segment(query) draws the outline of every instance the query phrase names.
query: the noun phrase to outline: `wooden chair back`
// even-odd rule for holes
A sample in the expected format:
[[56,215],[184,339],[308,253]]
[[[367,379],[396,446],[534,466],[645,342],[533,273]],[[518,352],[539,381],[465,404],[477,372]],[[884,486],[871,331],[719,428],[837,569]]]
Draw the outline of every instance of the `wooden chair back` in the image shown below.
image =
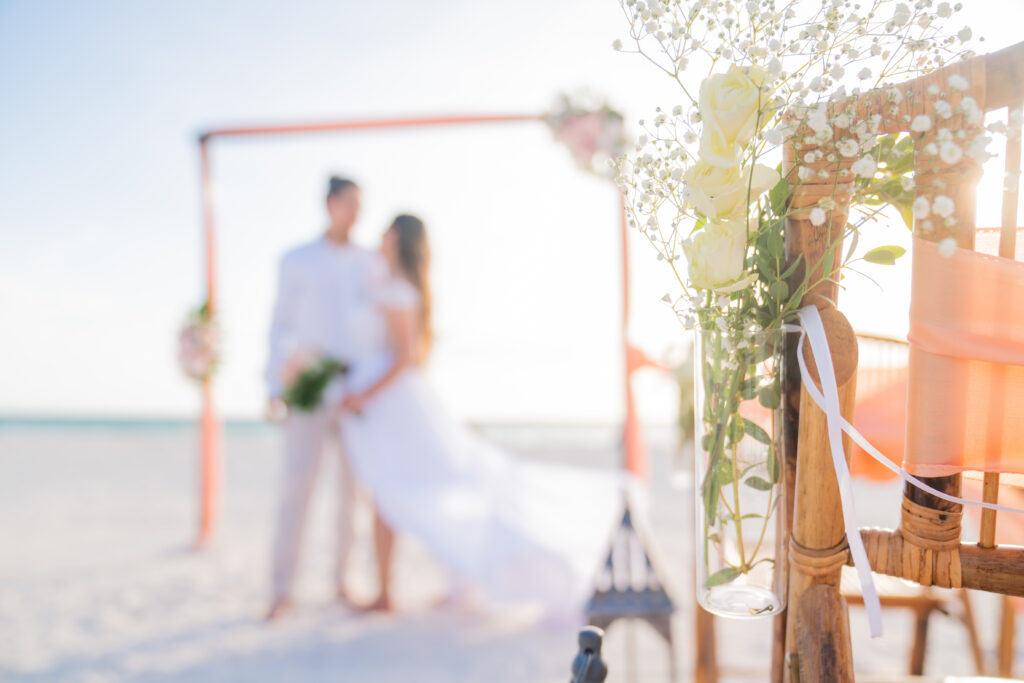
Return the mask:
[[[796,364],[796,336],[789,340],[784,417],[790,518],[788,609],[776,619],[772,681],[854,681],[846,606],[839,593],[840,570],[850,559],[836,479],[829,451],[825,416],[802,387]],[[940,129],[948,129],[961,143],[983,133],[983,113],[1008,108],[1011,126],[1006,155],[1007,185],[1003,198],[998,254],[1012,259],[1016,250],[1017,210],[1021,156],[1020,120],[1024,95],[1024,47],[1024,42],[996,53],[959,62],[894,88],[885,88],[829,105],[834,112],[854,110],[853,121],[876,121],[878,134],[911,133],[911,123],[921,114],[935,115],[938,100],[950,104],[954,114],[925,131],[914,131],[916,195],[931,200],[940,194],[954,199],[952,221],[915,219],[915,236],[935,243],[951,237],[960,248],[975,249],[975,193],[982,169],[971,153],[951,164],[924,149],[930,144],[941,144]],[[983,511],[980,541],[968,544],[961,539],[962,506],[939,498],[908,484],[903,493],[901,527],[895,530],[861,529],[872,570],[926,585],[985,590],[1007,595],[1024,596],[1024,547],[995,546],[996,513],[992,510]],[[836,139],[828,143],[813,142],[798,129],[786,146],[784,170],[817,149],[824,153],[813,168],[827,171],[793,188],[786,240],[789,263],[802,256],[804,264],[828,263],[825,253],[834,249],[831,263],[839,265],[854,179],[850,170],[853,160],[835,152]],[[836,309],[838,272],[822,273],[820,265],[810,281],[823,280],[803,300],[820,309],[829,343],[844,417],[852,422],[858,359],[857,339],[846,318]],[[930,486],[959,497],[961,474],[925,479]],[[827,196],[835,203],[824,225],[813,226],[809,211]],[[985,474],[984,501],[997,502],[999,474]],[[805,354],[813,378],[819,382],[812,358]],[[844,434],[844,448],[848,462],[852,444]],[[976,106],[959,107],[970,96]],[[950,87],[951,77],[957,85],[967,84],[966,89]]]

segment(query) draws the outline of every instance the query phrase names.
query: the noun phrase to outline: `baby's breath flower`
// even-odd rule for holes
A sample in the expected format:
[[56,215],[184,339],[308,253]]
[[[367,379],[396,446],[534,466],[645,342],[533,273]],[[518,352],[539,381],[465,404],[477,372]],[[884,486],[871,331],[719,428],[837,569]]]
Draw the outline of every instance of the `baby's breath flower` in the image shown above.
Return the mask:
[[837,149],[842,156],[847,157],[855,157],[859,152],[859,146],[856,141],[850,138],[845,138],[837,143]]
[[811,224],[817,227],[823,225],[826,220],[826,214],[825,210],[819,207],[815,207],[809,212],[809,217]]
[[932,211],[937,215],[943,218],[949,218],[953,213],[955,209],[955,203],[950,197],[943,195],[937,195],[932,202]]
[[963,151],[961,147],[954,142],[946,141],[941,144],[939,148],[939,155],[942,161],[947,164],[955,164],[961,160],[963,156]]
[[926,114],[919,114],[913,118],[910,127],[911,131],[921,133],[926,132],[932,128],[932,120],[930,116]]
[[967,90],[969,84],[966,78],[958,74],[954,74],[948,79],[948,83],[951,89],[959,91]]
[[937,245],[940,255],[946,258],[951,258],[955,253],[957,248],[957,244],[955,239],[951,237],[947,237],[939,242]]
[[914,202],[912,208],[914,217],[918,219],[926,219],[930,214],[930,203],[927,197],[917,197]]
[[856,161],[851,167],[851,171],[856,175],[863,178],[869,178],[873,176],[877,169],[877,164],[873,157],[869,155],[865,155]]

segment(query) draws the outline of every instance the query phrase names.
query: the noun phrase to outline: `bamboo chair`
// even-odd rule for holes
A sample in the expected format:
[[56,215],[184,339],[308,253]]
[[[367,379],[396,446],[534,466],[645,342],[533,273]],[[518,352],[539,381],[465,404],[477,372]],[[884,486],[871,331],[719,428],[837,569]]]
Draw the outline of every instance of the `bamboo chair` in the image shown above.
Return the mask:
[[[908,346],[907,341],[889,337],[858,333],[857,339],[860,358],[868,360],[859,364],[857,378],[856,426],[868,440],[895,459],[901,459],[905,412],[902,408],[906,393]],[[913,585],[894,578],[881,576],[875,578],[882,609],[906,610],[913,615],[914,628],[907,666],[908,673],[916,676],[923,673],[927,649],[927,636],[931,619],[938,613],[958,620],[964,627],[976,674],[985,673],[984,656],[974,617],[971,601],[967,589],[943,590],[928,586]],[[852,477],[890,483],[896,476],[856,447],[850,465]],[[863,596],[848,566],[843,572],[840,584],[842,596],[849,605],[863,605]]]
[[[776,618],[772,668],[772,681],[854,681],[847,607],[840,593],[840,571],[850,560],[837,484],[829,450],[825,416],[800,385],[795,334],[789,341],[784,419],[788,494],[790,498],[790,578],[787,610]],[[925,585],[982,590],[1024,597],[1024,547],[995,546],[995,512],[984,510],[979,543],[963,542],[960,537],[962,508],[907,485],[904,491],[901,526],[898,530],[861,529],[873,570]],[[854,101],[858,120],[882,113],[879,135],[906,132],[915,114],[934,112],[934,102],[944,98],[955,107],[963,94],[972,96],[984,112],[1005,108],[1019,112],[1024,101],[1024,43],[990,55],[961,62],[899,86],[901,91],[912,95],[895,104],[884,89],[863,94]],[[795,212],[787,222],[786,247],[790,263],[801,255],[808,264],[820,264],[827,249],[837,243],[847,221],[850,192],[849,159],[833,153],[834,142],[821,148],[825,153],[818,166],[835,175],[814,179],[795,188],[790,203]],[[937,180],[944,184],[941,193],[955,200],[955,222],[950,228],[940,222],[929,232],[919,220],[914,233],[934,243],[952,236],[961,248],[975,248],[975,188],[981,170],[967,155],[955,166],[940,165],[935,156],[916,155],[915,168],[919,196],[933,197]],[[836,273],[827,273],[832,277],[810,291],[803,302],[819,307],[829,343],[844,417],[852,421],[858,354],[857,339],[847,320],[834,306],[837,298]],[[1012,254],[1016,220],[1017,188],[1004,194],[1000,254]],[[790,168],[811,149],[799,130],[785,148],[784,164]],[[826,196],[838,203],[825,224],[817,228],[809,221],[809,209]],[[932,487],[957,496],[961,490],[961,474],[926,479]],[[984,499],[994,503],[998,495],[998,475],[985,474]],[[957,115],[942,125],[969,133],[981,126]],[[953,74],[965,78],[970,88],[964,93],[951,93],[947,82]],[[1020,138],[1008,146],[1009,170],[1019,169]],[[844,435],[844,449],[849,459],[851,441]],[[807,353],[811,375],[817,380],[817,371]],[[834,263],[841,262],[841,245],[837,246]],[[919,145],[934,140],[934,128]],[[933,84],[940,93],[928,92]]]
[[[888,453],[897,431],[902,454],[902,436],[905,414],[890,409],[894,393],[902,403],[906,390],[907,342],[896,338],[857,333],[858,348],[874,361],[868,368],[862,365],[858,368],[857,385],[857,407],[858,427],[868,439]],[[909,674],[922,674],[927,650],[927,635],[932,617],[938,613],[957,619],[964,627],[977,674],[985,671],[983,653],[968,592],[964,589],[949,591],[914,585],[895,579],[877,583],[882,609],[906,610],[913,615],[915,626],[907,664]],[[694,675],[696,683],[715,683],[722,676],[740,673],[732,669],[719,666],[715,643],[715,623],[713,615],[698,607],[694,627],[696,651]],[[865,478],[877,481],[891,481],[896,476],[866,455],[854,452],[850,473],[856,478]],[[863,605],[863,596],[848,571],[844,571],[841,583],[841,594],[849,605]],[[873,412],[879,413],[888,425],[862,425],[860,420]]]

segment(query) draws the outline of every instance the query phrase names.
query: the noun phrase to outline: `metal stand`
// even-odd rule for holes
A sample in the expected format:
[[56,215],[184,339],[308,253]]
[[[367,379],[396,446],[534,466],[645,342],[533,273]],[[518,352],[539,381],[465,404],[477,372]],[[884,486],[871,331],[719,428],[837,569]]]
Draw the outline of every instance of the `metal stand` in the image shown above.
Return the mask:
[[607,677],[608,669],[601,657],[601,648],[604,632],[600,628],[592,627],[586,627],[579,632],[579,652],[574,659],[572,666],[573,677],[571,683],[602,683]]
[[599,628],[608,629],[613,622],[623,619],[639,619],[647,622],[665,640],[669,650],[670,680],[676,680],[676,660],[670,619],[677,608],[665,589],[651,560],[645,544],[633,525],[630,508],[627,500],[620,526],[612,540],[603,570],[598,579],[595,591],[586,607],[587,622]]

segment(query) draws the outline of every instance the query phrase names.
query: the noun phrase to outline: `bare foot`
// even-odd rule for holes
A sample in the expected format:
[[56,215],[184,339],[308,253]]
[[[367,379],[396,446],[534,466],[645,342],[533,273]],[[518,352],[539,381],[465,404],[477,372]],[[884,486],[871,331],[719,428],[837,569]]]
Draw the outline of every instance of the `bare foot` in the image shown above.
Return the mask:
[[286,598],[277,598],[272,603],[267,613],[265,618],[268,622],[278,620],[286,615],[291,611],[292,607],[291,601]]
[[356,601],[346,587],[342,586],[339,586],[336,593],[336,599],[337,603],[346,609],[357,612],[366,610],[366,605]]
[[383,612],[388,613],[394,611],[394,607],[388,595],[382,594],[374,601],[365,606],[363,609],[368,612]]

